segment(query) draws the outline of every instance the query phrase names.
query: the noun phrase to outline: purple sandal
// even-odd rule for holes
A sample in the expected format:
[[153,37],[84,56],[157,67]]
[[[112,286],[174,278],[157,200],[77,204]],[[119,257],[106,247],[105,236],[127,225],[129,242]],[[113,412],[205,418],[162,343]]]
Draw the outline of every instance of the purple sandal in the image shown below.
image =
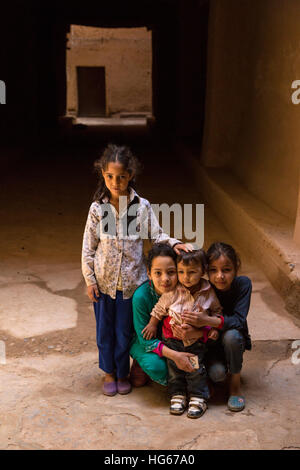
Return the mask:
[[102,390],[104,395],[111,396],[112,396],[116,395],[117,391],[117,385],[116,381],[112,381],[114,382],[104,382],[103,385]]
[[128,380],[124,381],[117,380],[117,389],[118,393],[124,395],[130,393],[132,389],[130,382]]

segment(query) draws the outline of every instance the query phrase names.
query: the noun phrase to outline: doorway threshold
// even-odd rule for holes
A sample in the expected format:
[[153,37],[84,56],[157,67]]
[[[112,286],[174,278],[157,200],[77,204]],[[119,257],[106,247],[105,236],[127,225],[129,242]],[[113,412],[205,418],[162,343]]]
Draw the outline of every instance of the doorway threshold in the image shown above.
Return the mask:
[[126,118],[114,117],[78,117],[74,120],[74,124],[82,124],[88,126],[110,126],[108,127],[115,126],[147,126],[147,117],[130,117]]

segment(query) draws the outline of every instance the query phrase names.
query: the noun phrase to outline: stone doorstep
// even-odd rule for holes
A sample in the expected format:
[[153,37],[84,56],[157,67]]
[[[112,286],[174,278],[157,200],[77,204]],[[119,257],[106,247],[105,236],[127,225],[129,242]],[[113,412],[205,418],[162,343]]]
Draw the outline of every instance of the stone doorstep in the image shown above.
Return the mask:
[[273,210],[247,192],[227,169],[205,168],[200,165],[193,155],[184,155],[187,161],[195,175],[201,191],[205,200],[225,227],[245,252],[249,254],[263,271],[271,283],[284,299],[286,309],[293,315],[300,316],[300,249],[293,240],[293,227],[291,221]]
[[147,117],[151,118],[151,113],[147,112],[121,112],[119,115],[120,118],[149,118]]

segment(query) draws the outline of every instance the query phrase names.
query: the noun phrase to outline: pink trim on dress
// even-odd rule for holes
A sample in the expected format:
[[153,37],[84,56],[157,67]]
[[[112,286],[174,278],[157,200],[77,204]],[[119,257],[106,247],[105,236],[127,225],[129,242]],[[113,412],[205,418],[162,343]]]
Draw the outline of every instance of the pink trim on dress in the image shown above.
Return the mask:
[[163,357],[162,351],[164,344],[163,342],[159,342],[158,346],[151,352],[153,352],[159,355],[159,357]]

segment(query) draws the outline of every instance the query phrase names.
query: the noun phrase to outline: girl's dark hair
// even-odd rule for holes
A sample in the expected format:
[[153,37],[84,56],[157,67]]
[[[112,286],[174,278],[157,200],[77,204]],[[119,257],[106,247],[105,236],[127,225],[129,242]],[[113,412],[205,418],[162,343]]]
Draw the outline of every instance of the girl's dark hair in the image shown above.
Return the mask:
[[99,183],[93,199],[95,201],[101,201],[105,197],[110,197],[110,193],[106,185],[102,174],[102,170],[106,171],[105,170],[110,162],[123,164],[124,170],[134,176],[130,181],[128,186],[135,189],[135,179],[140,170],[141,165],[138,160],[127,146],[121,146],[110,143],[105,149],[101,157],[97,159],[94,163],[94,169],[97,173],[99,178]]
[[153,245],[153,246],[150,250],[147,257],[147,266],[149,273],[151,270],[153,259],[159,256],[171,257],[176,265],[176,260],[177,256],[174,250],[168,245],[164,243],[158,243]]
[[199,265],[200,264],[203,272],[206,272],[207,268],[207,258],[204,250],[202,249],[197,249],[199,250],[194,250],[191,252],[183,252],[183,251],[178,255],[177,256],[177,263],[181,262],[185,265],[189,265],[193,263],[194,263]]
[[231,245],[221,242],[216,242],[211,245],[207,251],[206,256],[207,254],[208,265],[213,261],[217,260],[221,255],[223,255],[227,257],[232,263],[237,273],[241,266],[241,261],[239,256],[235,250]]

